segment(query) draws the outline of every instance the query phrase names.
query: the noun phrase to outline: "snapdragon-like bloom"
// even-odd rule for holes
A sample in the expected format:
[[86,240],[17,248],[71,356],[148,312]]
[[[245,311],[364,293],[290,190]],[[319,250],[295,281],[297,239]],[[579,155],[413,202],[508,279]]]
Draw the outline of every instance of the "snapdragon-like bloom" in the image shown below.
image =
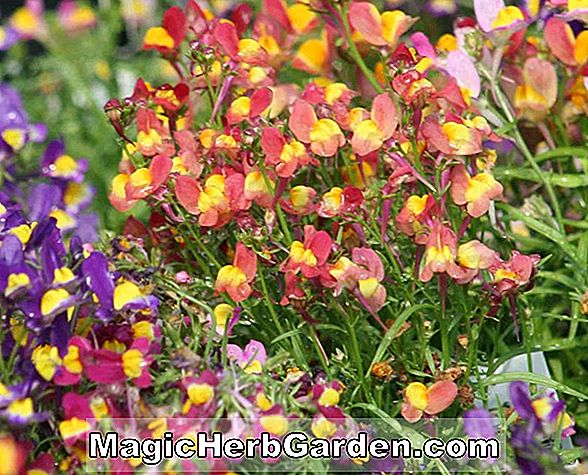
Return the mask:
[[249,297],[253,291],[251,284],[255,277],[257,266],[257,259],[253,251],[244,246],[242,243],[238,242],[236,248],[233,264],[222,267],[219,271],[216,279],[215,288],[216,292],[226,292],[231,299],[238,303]]
[[2,113],[0,116],[0,161],[15,153],[20,151],[29,141],[38,142],[45,140],[47,133],[46,127],[42,124],[33,125],[29,123],[28,115],[24,109],[21,98],[17,91],[7,84],[0,84],[0,110]]
[[324,231],[318,231],[312,226],[305,226],[304,231],[304,242],[294,241],[291,245],[288,259],[282,264],[281,268],[282,272],[291,271],[295,273],[300,272],[304,277],[309,278],[319,277],[325,270],[325,265],[331,250],[332,240],[328,233]]
[[399,39],[417,20],[409,16],[400,10],[388,11],[380,14],[377,9],[373,4],[366,2],[353,2],[349,10],[349,20],[352,25],[361,35],[365,40],[374,45],[380,46],[387,45],[393,48],[397,44]]
[[483,215],[487,212],[492,201],[501,198],[503,190],[502,186],[489,172],[480,172],[473,176],[469,174],[464,166],[457,166],[452,169],[451,174],[452,187],[451,188],[451,195],[454,202],[459,205],[465,205],[468,213],[473,217],[479,217]]
[[262,88],[254,91],[251,96],[243,96],[239,97],[232,102],[226,113],[226,119],[229,125],[241,122],[245,120],[252,120],[264,112],[269,106],[271,102],[273,93],[270,88]]
[[380,258],[372,249],[366,248],[355,248],[352,252],[352,261],[345,257],[340,257],[336,264],[330,267],[329,273],[336,281],[335,293],[339,294],[343,288],[352,291],[364,306],[375,313],[383,306],[386,299],[386,289],[381,283],[384,277],[384,267]]
[[425,414],[431,416],[437,415],[442,412],[450,406],[456,398],[458,390],[457,385],[451,381],[441,380],[428,387],[422,383],[414,382],[409,384],[404,391],[404,404],[403,402],[401,413],[408,422],[417,422]]
[[309,103],[299,98],[293,105],[289,121],[289,127],[299,141],[310,145],[311,150],[316,154],[325,157],[333,156],[337,151],[345,142],[345,138],[339,126],[334,120],[326,118],[318,119],[314,110]]
[[[537,122],[544,119],[557,100],[557,77],[555,69],[551,62],[537,58],[528,58],[523,66],[522,79],[522,84],[518,85],[515,92],[514,103],[521,116],[529,120]],[[587,50],[586,52],[588,60],[588,40],[586,46]]]
[[178,200],[188,212],[198,215],[200,225],[208,227],[222,227],[230,220],[233,212],[247,209],[251,203],[244,195],[245,177],[239,173],[232,173],[227,176],[220,174],[211,174],[202,185],[193,177],[186,175],[180,175],[175,178],[175,193]]
[[484,32],[497,34],[506,33],[508,36],[518,29],[523,27],[525,23],[525,18],[523,13],[519,7],[515,6],[505,6],[504,0],[474,0],[474,7],[477,21]]
[[152,27],[146,32],[143,42],[143,48],[146,50],[154,49],[165,55],[171,55],[176,54],[179,46],[186,36],[187,30],[186,20],[184,12],[179,7],[175,6],[168,9],[164,14],[162,26]]
[[370,118],[362,121],[353,127],[354,134],[351,140],[351,145],[354,152],[359,155],[366,155],[379,149],[385,140],[389,139],[395,131],[398,125],[398,120],[396,107],[388,94],[381,94],[376,97],[373,102]]
[[279,177],[286,178],[292,177],[298,169],[311,163],[318,166],[318,161],[312,159],[309,155],[304,144],[296,140],[292,140],[287,142],[282,133],[276,128],[262,128],[261,143],[262,150],[265,154],[267,164],[275,166],[276,173]]
[[236,361],[246,374],[260,374],[267,359],[267,354],[263,343],[256,340],[252,340],[242,349],[234,344],[227,345],[227,354],[229,358]]

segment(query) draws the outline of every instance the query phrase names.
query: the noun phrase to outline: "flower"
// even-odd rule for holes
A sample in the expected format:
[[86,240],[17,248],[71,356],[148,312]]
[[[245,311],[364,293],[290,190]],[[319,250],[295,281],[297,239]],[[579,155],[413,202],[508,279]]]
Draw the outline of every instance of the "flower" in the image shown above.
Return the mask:
[[353,2],[350,7],[349,12],[349,20],[351,24],[361,35],[365,40],[374,45],[381,46],[388,45],[394,49],[399,39],[417,20],[409,16],[399,10],[388,11],[380,14],[377,9],[373,4],[366,2]]
[[293,176],[298,169],[311,163],[316,165],[319,164],[308,155],[305,145],[295,139],[287,143],[279,129],[272,127],[262,128],[261,141],[261,146],[266,158],[265,158],[267,165],[274,165],[278,176],[282,178],[289,178]]
[[[557,17],[552,17],[546,22],[544,32],[545,41],[554,56],[564,64],[573,67],[582,67],[588,60],[588,32],[582,31],[576,36],[570,24]],[[550,77],[554,75],[553,67],[551,64]],[[543,60],[541,63],[546,65],[547,61]],[[541,70],[535,73],[540,75]]]
[[47,132],[45,125],[33,125],[29,123],[28,115],[24,109],[21,98],[17,91],[7,84],[0,84],[0,161],[12,154],[19,151],[30,141],[39,142],[45,139]]
[[151,386],[151,376],[149,372],[149,368],[154,358],[148,354],[150,343],[147,338],[137,338],[128,349],[122,348],[118,351],[102,348],[92,352],[83,360],[84,372],[91,381],[104,384],[119,383],[129,380],[133,381],[136,387],[145,388]]
[[[557,77],[554,66],[548,61],[537,58],[530,58],[525,61],[523,69],[523,80],[521,85],[517,86],[514,99],[514,103],[521,116],[529,120],[536,122],[543,120],[557,100]],[[588,60],[588,40],[586,44]]]
[[74,0],[62,0],[58,7],[58,13],[59,21],[66,31],[73,33],[90,28],[96,25],[97,21],[96,15],[90,7],[86,5],[80,5]]
[[383,306],[386,299],[386,290],[381,283],[384,277],[384,267],[380,258],[371,248],[354,248],[352,252],[352,261],[345,257],[340,257],[336,264],[330,267],[329,274],[337,281],[335,293],[339,294],[343,287],[353,292],[363,305],[371,311],[375,313]]
[[237,242],[234,260],[232,265],[227,265],[221,268],[218,273],[214,289],[218,292],[226,292],[232,300],[237,303],[242,301],[249,297],[253,290],[250,284],[252,283],[255,277],[257,265],[257,260],[254,253],[240,242]]
[[252,340],[242,349],[234,344],[227,345],[227,355],[231,360],[235,360],[246,374],[260,374],[267,359],[267,354],[263,343],[256,340]]
[[40,39],[46,34],[46,26],[43,19],[43,2],[39,0],[26,0],[25,5],[16,9],[11,16],[9,21],[10,27],[16,31],[22,39]]
[[453,230],[440,223],[435,222],[432,227],[431,232],[426,242],[425,259],[419,277],[421,281],[427,282],[432,278],[434,273],[446,273],[450,276],[456,279],[463,277],[464,272],[455,262],[457,255],[457,237]]
[[474,8],[477,21],[484,32],[499,32],[506,31],[508,35],[513,33],[516,29],[524,26],[525,19],[522,10],[515,6],[505,6],[504,0],[474,0]]
[[182,409],[182,413],[188,417],[193,417],[197,415],[204,417],[214,410],[216,390],[219,380],[216,374],[209,370],[204,370],[198,377],[188,376],[182,380],[181,385],[186,394],[185,398],[185,402]]
[[245,120],[251,120],[263,113],[267,110],[272,100],[273,92],[268,88],[262,88],[254,91],[250,97],[246,96],[242,96],[234,100],[229,107],[225,116],[228,124],[230,125],[241,122]]
[[490,439],[496,437],[496,430],[493,417],[490,412],[483,408],[475,408],[469,410],[464,413],[464,430],[468,437],[475,438],[481,438]]
[[541,430],[551,434],[560,429],[563,437],[569,437],[575,433],[573,420],[565,411],[565,403],[557,399],[554,392],[550,392],[531,399],[528,384],[519,381],[509,384],[509,393],[513,407],[522,419],[528,422],[527,436],[531,438]]
[[469,174],[464,166],[456,166],[451,171],[451,196],[454,202],[461,206],[466,205],[467,212],[473,217],[479,217],[483,215],[488,211],[491,201],[502,198],[503,186],[488,172],[480,172],[473,176]]
[[354,133],[351,142],[353,152],[359,155],[366,155],[379,149],[385,140],[389,139],[395,131],[398,125],[398,120],[396,108],[392,100],[388,94],[381,94],[376,97],[373,102],[370,118],[359,122],[353,129]]
[[0,51],[5,51],[9,49],[18,42],[19,38],[18,32],[9,26],[4,27],[0,25]]
[[319,276],[325,269],[325,265],[331,250],[332,240],[328,233],[324,231],[318,231],[312,226],[309,225],[304,227],[304,242],[297,241],[293,241],[291,245],[288,259],[283,263],[280,268],[282,272],[291,271],[295,273],[301,272],[304,277],[309,278],[313,278]]
[[457,396],[458,389],[456,384],[453,381],[441,380],[428,387],[421,383],[415,382],[411,383],[405,388],[404,395],[404,402],[402,406],[401,413],[408,422],[417,422],[425,414],[432,416],[441,413],[451,405]]
[[171,55],[176,54],[179,46],[186,36],[187,31],[186,18],[183,11],[178,6],[173,6],[164,13],[162,26],[152,27],[148,29],[143,40],[143,49],[148,50],[156,50],[165,55]]
[[233,173],[228,176],[220,174],[212,174],[205,181],[203,187],[192,176],[182,175],[175,177],[175,193],[180,203],[190,213],[199,215],[199,224],[208,227],[220,227],[226,224],[231,218],[234,211],[247,209],[251,204],[244,196],[245,177],[239,173]]
[[310,145],[311,150],[316,154],[325,157],[333,156],[337,151],[345,142],[345,138],[338,124],[331,119],[326,118],[318,119],[312,106],[307,102],[299,98],[293,105],[288,124],[291,130],[299,141]]

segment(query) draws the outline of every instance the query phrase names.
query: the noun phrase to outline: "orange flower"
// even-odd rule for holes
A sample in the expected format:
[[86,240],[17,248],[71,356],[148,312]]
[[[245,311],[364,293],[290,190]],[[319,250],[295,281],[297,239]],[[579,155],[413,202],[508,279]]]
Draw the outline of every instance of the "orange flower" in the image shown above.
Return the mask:
[[398,119],[395,105],[388,94],[383,94],[376,96],[373,102],[370,118],[359,122],[353,129],[354,133],[351,142],[353,151],[358,155],[362,156],[377,150],[382,146],[383,142],[391,137],[398,125]]
[[349,10],[349,20],[351,24],[361,35],[366,41],[374,45],[379,46],[389,45],[393,48],[397,44],[400,37],[403,34],[418,20],[409,16],[399,10],[387,11],[380,15],[379,11],[372,3],[364,2],[357,2],[352,4]]
[[318,119],[312,106],[306,101],[299,99],[294,104],[289,120],[289,126],[292,131],[298,140],[304,143],[310,143],[311,150],[318,155],[325,157],[329,157],[335,155],[339,147],[343,146],[345,142],[345,138],[338,124],[331,119],[324,118]]
[[551,17],[545,25],[545,42],[555,57],[568,66],[582,66],[588,62],[588,31],[584,30],[577,36],[575,36],[571,26],[567,22],[555,17]]
[[482,140],[485,136],[490,135],[490,129],[486,120],[480,116],[475,117],[470,120],[462,120],[461,118],[454,116],[447,117],[446,123],[441,124],[438,117],[430,116],[424,122],[421,128],[421,132],[427,143],[430,149],[435,149],[445,154],[456,155],[471,155],[481,152],[482,148]]
[[186,175],[180,175],[175,178],[175,193],[181,205],[190,213],[199,215],[199,225],[209,227],[219,227],[225,225],[230,219],[233,212],[249,208],[251,203],[244,195],[245,177],[239,173],[233,173],[226,177],[218,173],[209,176],[202,185],[193,177]]
[[275,165],[277,175],[282,178],[289,178],[293,176],[297,169],[312,162],[319,163],[310,158],[307,152],[305,145],[298,141],[293,140],[288,143],[280,131],[277,128],[271,127],[262,129],[261,140],[261,147],[266,156],[266,163],[270,165]]
[[237,242],[234,260],[232,265],[227,265],[221,268],[218,273],[214,289],[218,292],[226,292],[232,300],[238,303],[244,300],[250,296],[252,292],[251,284],[255,277],[257,264],[257,260],[255,254],[241,243]]
[[451,176],[452,185],[451,190],[451,195],[454,202],[459,205],[466,205],[468,214],[476,218],[485,214],[488,210],[491,201],[498,199],[502,196],[503,188],[501,184],[495,180],[493,176],[487,172],[482,172],[471,177],[462,164],[452,169]]
[[397,225],[402,232],[409,236],[415,236],[415,242],[419,244],[425,244],[427,237],[426,221],[431,219],[432,211],[435,205],[435,200],[432,195],[428,194],[422,196],[412,195],[408,198],[396,218]]
[[272,100],[272,91],[268,88],[263,88],[255,91],[250,97],[246,96],[241,96],[233,101],[226,114],[227,123],[230,125],[241,122],[244,120],[250,120],[262,114],[269,106]]
[[457,385],[451,381],[444,380],[427,387],[423,383],[415,382],[408,385],[404,392],[404,402],[402,406],[401,413],[408,422],[417,422],[425,414],[432,416],[440,413],[449,407],[456,398],[458,390]]
[[304,227],[304,243],[295,240],[291,245],[289,257],[284,263],[280,269],[285,272],[290,271],[296,273],[300,271],[305,277],[310,278],[316,277],[320,275],[326,263],[331,250],[332,242],[331,237],[324,231],[317,231],[311,224]]
[[[523,81],[516,89],[514,99],[515,106],[521,116],[532,121],[539,121],[543,120],[557,100],[557,91],[558,87],[555,69],[551,62],[538,58],[528,58],[524,65],[523,72]],[[588,53],[588,40],[585,45]],[[585,39],[588,39],[588,32]]]
[[119,211],[126,211],[132,207],[137,201],[150,195],[166,182],[172,167],[172,161],[168,156],[158,155],[153,158],[150,164],[149,168],[142,167],[135,170],[131,174],[121,173],[114,177],[112,181],[112,187],[109,199],[112,205]]
[[154,49],[163,54],[173,54],[177,53],[178,48],[186,36],[187,31],[186,18],[181,8],[175,6],[170,8],[164,13],[162,26],[150,28],[146,33],[143,42],[143,49],[147,50]]
[[464,270],[456,264],[457,250],[457,237],[454,231],[438,222],[435,222],[432,227],[431,232],[426,242],[425,261],[419,277],[421,281],[427,282],[432,278],[435,273],[446,273],[456,280],[464,277]]

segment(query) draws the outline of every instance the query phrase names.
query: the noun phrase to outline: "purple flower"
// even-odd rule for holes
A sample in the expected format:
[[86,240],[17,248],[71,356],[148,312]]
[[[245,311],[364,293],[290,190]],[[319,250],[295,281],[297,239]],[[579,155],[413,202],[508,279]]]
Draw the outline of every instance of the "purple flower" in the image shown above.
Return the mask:
[[100,304],[100,308],[97,312],[96,316],[103,320],[109,320],[112,316],[114,308],[113,303],[113,298],[115,286],[108,269],[108,263],[106,258],[102,253],[94,252],[82,263],[82,271],[88,285],[97,298]]
[[29,140],[36,141],[41,141],[45,139],[46,135],[46,126],[38,124],[36,125],[31,125],[27,114],[23,106],[22,100],[18,92],[13,88],[6,84],[0,84],[0,160],[4,159],[23,148]]
[[49,143],[43,157],[41,164],[43,174],[48,177],[57,178],[79,183],[83,181],[85,172],[87,171],[88,163],[86,160],[76,160],[65,153],[65,146],[62,140],[56,140]]
[[28,115],[24,109],[21,98],[16,90],[7,84],[0,84],[0,160],[19,150],[27,143],[29,127]]
[[19,38],[18,33],[14,29],[9,26],[4,27],[0,27],[0,51],[5,51],[11,48],[14,44],[18,42]]
[[509,389],[510,398],[514,409],[516,410],[520,417],[528,421],[532,421],[537,419],[535,412],[532,405],[528,384],[520,381],[517,381],[510,384]]
[[32,187],[28,199],[29,220],[34,221],[39,221],[47,217],[50,213],[60,202],[62,193],[59,186],[45,183],[40,183]]
[[486,410],[482,408],[474,408],[464,413],[464,431],[469,437],[476,438],[483,438],[488,439],[496,437],[496,430],[493,416]]

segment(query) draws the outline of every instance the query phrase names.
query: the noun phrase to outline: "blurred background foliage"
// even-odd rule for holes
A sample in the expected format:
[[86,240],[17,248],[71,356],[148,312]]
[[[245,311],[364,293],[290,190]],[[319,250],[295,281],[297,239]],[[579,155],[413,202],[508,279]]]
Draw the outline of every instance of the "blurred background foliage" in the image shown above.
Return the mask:
[[[168,70],[164,61],[149,54],[137,54],[140,49],[144,31],[158,21],[168,3],[148,0],[112,0],[78,5],[90,8],[95,16],[94,24],[81,28],[67,28],[57,12],[57,2],[46,2],[43,17],[45,32],[34,39],[19,42],[3,53],[0,68],[1,79],[10,83],[22,93],[26,108],[33,121],[47,123],[51,138],[65,138],[68,153],[75,157],[87,157],[90,163],[88,178],[96,189],[96,198],[92,206],[99,215],[104,227],[117,230],[126,217],[113,212],[107,198],[111,179],[116,173],[121,151],[118,138],[103,111],[104,104],[111,98],[129,96],[138,77],[144,77],[157,84],[173,79],[173,71]],[[3,23],[22,7],[22,2],[15,2],[5,7],[3,2],[2,9]]]

